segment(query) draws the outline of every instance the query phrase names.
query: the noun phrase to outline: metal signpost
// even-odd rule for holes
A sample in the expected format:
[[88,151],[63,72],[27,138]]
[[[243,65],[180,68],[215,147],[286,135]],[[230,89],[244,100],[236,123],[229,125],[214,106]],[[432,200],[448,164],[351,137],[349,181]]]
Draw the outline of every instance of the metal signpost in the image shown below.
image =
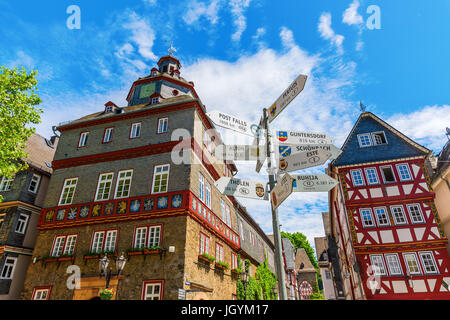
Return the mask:
[[[291,175],[287,173],[324,164],[328,159],[337,157],[342,152],[332,144],[333,140],[327,134],[306,132],[286,131],[276,131],[276,137],[272,136],[269,125],[290,103],[304,88],[307,79],[306,75],[300,75],[282,94],[269,109],[263,109],[263,116],[258,125],[249,122],[218,111],[214,111],[206,115],[217,125],[244,134],[255,137],[252,145],[242,145],[218,146],[215,151],[216,158],[224,160],[250,160],[257,161],[256,169],[259,173],[267,158],[267,171],[269,175],[268,187],[263,183],[256,182],[233,178],[223,177],[216,181],[215,185],[222,194],[232,196],[263,200],[267,200],[270,192],[275,251],[275,263],[279,289],[280,300],[287,300],[281,242],[280,226],[278,214],[278,207],[294,192],[327,192],[336,186],[338,182],[327,175]],[[259,143],[265,133],[265,146]],[[279,180],[277,184],[277,174],[284,174]],[[309,292],[309,288],[305,288],[306,297]]]

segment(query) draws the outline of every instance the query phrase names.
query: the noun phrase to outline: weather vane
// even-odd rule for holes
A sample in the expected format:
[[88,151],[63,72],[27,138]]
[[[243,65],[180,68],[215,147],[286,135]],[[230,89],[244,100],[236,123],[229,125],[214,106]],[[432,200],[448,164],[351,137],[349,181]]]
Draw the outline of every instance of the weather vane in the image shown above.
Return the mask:
[[366,112],[366,105],[365,107],[361,101],[360,102],[360,106],[361,112],[364,112],[362,113]]
[[173,41],[169,43],[168,41],[166,42],[170,44],[170,47],[168,51],[169,52],[169,56],[173,56],[173,53],[176,52],[176,48],[173,47]]

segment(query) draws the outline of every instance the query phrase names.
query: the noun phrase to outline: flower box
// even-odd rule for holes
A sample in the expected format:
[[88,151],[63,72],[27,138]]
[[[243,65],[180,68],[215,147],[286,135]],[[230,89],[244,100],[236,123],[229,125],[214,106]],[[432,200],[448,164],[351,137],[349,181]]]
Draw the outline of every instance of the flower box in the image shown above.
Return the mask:
[[73,257],[60,257],[59,256],[58,261],[71,261],[75,260],[75,256],[71,256]]
[[84,255],[84,257],[82,257],[86,260],[93,259],[99,259],[100,257],[100,255],[98,254],[94,255]]
[[231,270],[231,272],[237,275],[241,274],[241,271],[238,269],[235,268]]
[[217,269],[226,270],[229,268],[227,265],[217,262],[216,261],[215,266]]
[[198,258],[200,260],[207,262],[208,264],[212,262],[213,261],[209,259],[209,258],[202,255],[199,255]]
[[143,253],[143,251],[131,251],[126,254],[129,256],[142,255]]
[[58,261],[58,258],[56,257],[52,257],[50,258],[46,258],[42,260],[46,263],[49,262],[54,262]]
[[144,249],[143,254],[147,255],[152,254],[157,254],[161,253],[162,250],[158,249],[156,250],[152,250]]

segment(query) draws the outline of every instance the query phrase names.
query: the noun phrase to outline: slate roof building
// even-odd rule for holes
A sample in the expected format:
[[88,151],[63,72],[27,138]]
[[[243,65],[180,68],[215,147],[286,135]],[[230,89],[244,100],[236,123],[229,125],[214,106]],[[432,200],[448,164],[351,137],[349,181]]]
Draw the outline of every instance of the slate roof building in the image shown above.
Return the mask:
[[431,183],[432,170],[429,162],[431,151],[415,142],[370,112],[364,112],[360,116],[346,140],[342,148],[343,153],[329,165],[328,173],[340,182],[339,186],[330,192],[330,214],[337,227],[341,239],[336,239],[341,265],[342,278],[347,278],[350,283],[350,299],[358,299],[358,276],[361,275],[365,299],[450,299],[450,262],[446,247],[448,241],[438,214],[435,203],[435,195]]
[[[222,176],[230,177],[238,171],[235,165],[214,158],[214,150],[221,142],[192,83],[181,77],[179,60],[171,55],[161,58],[149,75],[135,81],[131,86],[127,98],[128,106],[120,107],[110,101],[99,111],[77,120],[61,124],[57,128],[61,133],[53,164],[54,173],[50,182],[38,227],[39,234],[33,256],[36,262],[29,267],[22,299],[86,300],[98,297],[100,290],[106,287],[107,278],[100,276],[99,263],[106,256],[112,269],[109,284],[116,292],[113,299],[134,300],[178,299],[180,290],[186,290],[186,300],[236,298],[236,288],[238,255],[252,262],[251,277],[256,272],[256,265],[263,262],[265,253],[273,270],[273,245],[247,211],[234,197],[222,195],[213,183]],[[81,275],[80,288],[67,287],[67,268],[71,265],[79,265]],[[113,262],[123,254],[127,261],[120,275]]]
[[0,206],[0,300],[18,299],[23,288],[27,268],[30,262],[37,235],[37,226],[52,170],[51,165],[58,140],[57,136],[49,140],[37,134],[33,134],[27,141],[25,151],[29,157],[20,160],[28,164],[28,169],[17,173],[10,179],[0,176],[0,193],[4,198]]
[[[297,285],[297,290],[299,291],[299,295],[301,298],[301,288],[306,287],[311,288],[313,292],[318,292],[318,286],[316,274],[316,270],[313,265],[309,257],[304,248],[297,248],[295,255],[295,265]],[[307,287],[306,282],[308,285]]]

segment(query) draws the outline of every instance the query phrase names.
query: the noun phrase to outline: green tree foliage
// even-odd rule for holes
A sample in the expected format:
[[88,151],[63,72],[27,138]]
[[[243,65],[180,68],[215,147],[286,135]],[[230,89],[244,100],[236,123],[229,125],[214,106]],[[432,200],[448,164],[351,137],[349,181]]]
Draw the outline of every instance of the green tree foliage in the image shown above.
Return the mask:
[[[258,266],[256,272],[255,277],[249,276],[249,281],[244,285],[240,278],[237,281],[237,300],[276,300],[277,296],[273,294],[272,288],[277,286],[277,280],[276,275],[273,274],[268,267],[267,258],[266,256],[264,262]],[[250,261],[247,259],[245,262],[245,271],[248,275],[249,271]],[[238,257],[238,262],[239,268],[241,268],[240,257]]]
[[11,69],[0,66],[0,176],[5,176],[9,178],[14,174],[19,171],[27,168],[27,164],[16,160],[28,156],[24,151],[28,139],[35,131],[35,129],[27,127],[31,124],[36,124],[40,123],[40,113],[42,113],[42,109],[34,107],[41,103],[41,99],[36,94],[37,88],[36,71],[31,71],[29,74],[24,67]]

